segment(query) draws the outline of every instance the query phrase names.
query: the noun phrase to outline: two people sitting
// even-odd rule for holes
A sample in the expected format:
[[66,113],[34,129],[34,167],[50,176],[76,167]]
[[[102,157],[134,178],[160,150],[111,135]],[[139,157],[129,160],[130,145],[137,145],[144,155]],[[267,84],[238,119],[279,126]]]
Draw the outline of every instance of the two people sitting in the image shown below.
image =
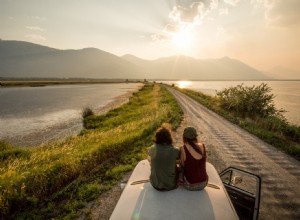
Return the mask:
[[192,191],[204,189],[208,182],[208,176],[206,172],[206,158],[207,158],[205,146],[203,143],[198,143],[198,135],[196,129],[193,127],[188,127],[184,129],[183,136],[183,144],[179,149],[173,146],[173,140],[171,130],[168,125],[162,125],[157,131],[155,135],[155,143],[148,152],[151,169],[150,182],[155,189],[162,191],[172,190],[178,187],[178,185],[182,185],[188,190],[192,190]]

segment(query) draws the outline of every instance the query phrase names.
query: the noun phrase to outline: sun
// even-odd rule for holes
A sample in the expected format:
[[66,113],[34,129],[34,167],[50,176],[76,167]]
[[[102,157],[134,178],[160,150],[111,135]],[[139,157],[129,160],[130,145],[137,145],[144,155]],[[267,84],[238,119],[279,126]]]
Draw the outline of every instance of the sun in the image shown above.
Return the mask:
[[181,30],[181,31],[174,33],[174,34],[172,38],[172,43],[176,45],[178,47],[182,49],[184,49],[190,47],[191,45],[192,40],[190,32],[187,30]]

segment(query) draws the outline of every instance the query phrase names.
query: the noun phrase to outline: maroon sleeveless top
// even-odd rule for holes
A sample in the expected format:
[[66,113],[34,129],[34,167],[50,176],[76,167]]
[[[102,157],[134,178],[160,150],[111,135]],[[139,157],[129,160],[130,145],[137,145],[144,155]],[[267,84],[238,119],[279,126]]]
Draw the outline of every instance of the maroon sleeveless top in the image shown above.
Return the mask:
[[188,150],[186,146],[184,144],[184,149],[186,157],[185,161],[184,162],[184,175],[187,181],[191,184],[199,183],[203,182],[208,181],[208,176],[206,172],[206,151],[204,143],[203,145],[203,150],[204,152],[201,159],[195,159]]

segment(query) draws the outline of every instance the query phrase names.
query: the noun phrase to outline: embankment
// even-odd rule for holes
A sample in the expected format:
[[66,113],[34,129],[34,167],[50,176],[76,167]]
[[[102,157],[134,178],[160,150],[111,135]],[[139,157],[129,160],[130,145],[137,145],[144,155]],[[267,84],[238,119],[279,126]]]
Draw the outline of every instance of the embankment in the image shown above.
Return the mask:
[[156,129],[165,122],[171,123],[173,128],[177,127],[182,119],[182,111],[172,95],[165,89],[156,84],[147,84],[138,92],[133,94],[128,103],[103,115],[98,115],[87,117],[85,122],[87,129],[83,130],[79,135],[58,143],[52,143],[33,149],[24,149],[16,148],[4,143],[0,147],[0,216],[11,218],[47,219],[54,218],[75,218],[77,210],[83,207],[87,202],[96,198],[118,181],[126,171],[131,170],[139,160],[145,158],[148,147],[152,144],[152,136]]

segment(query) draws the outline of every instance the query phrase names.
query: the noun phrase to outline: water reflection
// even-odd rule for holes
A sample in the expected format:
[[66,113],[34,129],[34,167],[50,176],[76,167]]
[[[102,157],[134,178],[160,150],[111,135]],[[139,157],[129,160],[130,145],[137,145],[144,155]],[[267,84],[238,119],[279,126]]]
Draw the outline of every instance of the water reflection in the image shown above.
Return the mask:
[[175,84],[177,84],[179,88],[188,88],[192,83],[189,81],[179,81]]
[[[81,129],[81,112],[84,107],[89,107],[97,111],[113,101],[117,97],[137,90],[143,85],[139,83],[132,84],[117,83],[113,84],[102,84],[68,85],[37,87],[24,87],[0,88],[0,139],[8,138],[13,139],[22,138],[27,135],[38,132],[47,133],[54,127],[59,127],[58,133],[65,132],[66,126],[70,124],[73,130],[77,130]],[[57,135],[52,133],[47,136]],[[22,141],[17,142],[21,143]]]
[[66,110],[58,111],[45,114],[34,117],[27,117],[5,118],[0,118],[0,125],[6,125],[5,130],[3,129],[0,134],[0,139],[5,137],[12,138],[17,135],[27,135],[36,132],[40,132],[56,125],[67,123],[71,121],[76,121],[77,123],[81,123],[81,116],[80,118],[81,111],[79,110],[68,109]]

